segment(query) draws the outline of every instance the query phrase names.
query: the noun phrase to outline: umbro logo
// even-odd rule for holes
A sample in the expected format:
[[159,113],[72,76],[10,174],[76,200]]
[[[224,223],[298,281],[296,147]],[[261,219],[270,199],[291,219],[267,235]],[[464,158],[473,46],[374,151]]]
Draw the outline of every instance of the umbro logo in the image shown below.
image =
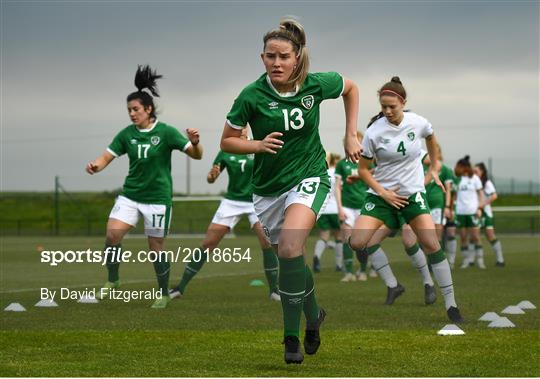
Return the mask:
[[272,103],[271,101],[268,105],[270,110],[271,109],[277,109],[279,104],[279,103],[274,101]]

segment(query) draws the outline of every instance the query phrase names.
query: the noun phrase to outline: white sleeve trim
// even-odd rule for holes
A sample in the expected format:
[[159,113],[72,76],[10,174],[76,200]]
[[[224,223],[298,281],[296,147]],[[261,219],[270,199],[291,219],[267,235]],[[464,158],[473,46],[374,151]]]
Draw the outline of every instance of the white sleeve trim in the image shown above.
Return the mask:
[[345,80],[344,76],[340,73],[337,73],[341,76],[342,80],[342,90],[339,96],[337,97],[342,97],[344,92],[345,86]]
[[237,130],[241,130],[245,128],[245,126],[242,126],[236,125],[231,122],[227,119],[226,122],[230,127]]
[[119,156],[118,154],[109,148],[107,148],[107,151],[110,153],[116,158]]
[[185,152],[191,145],[192,147],[192,144],[189,140],[184,147],[182,151],[183,151]]

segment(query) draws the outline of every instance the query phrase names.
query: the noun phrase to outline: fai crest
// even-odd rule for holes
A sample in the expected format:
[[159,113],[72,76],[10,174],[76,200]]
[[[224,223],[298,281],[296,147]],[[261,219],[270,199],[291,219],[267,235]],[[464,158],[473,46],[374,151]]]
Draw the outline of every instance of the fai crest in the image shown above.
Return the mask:
[[313,107],[314,103],[314,97],[311,95],[307,95],[309,96],[306,96],[301,99],[301,103],[305,108],[309,110]]
[[413,141],[415,137],[415,133],[411,131],[411,132],[408,133],[407,136],[410,141]]
[[159,144],[160,140],[160,137],[158,136],[153,136],[152,138],[151,136],[151,141],[152,145],[156,145]]
[[375,208],[375,204],[370,202],[369,202],[365,204],[365,209],[368,211],[370,211],[374,209]]

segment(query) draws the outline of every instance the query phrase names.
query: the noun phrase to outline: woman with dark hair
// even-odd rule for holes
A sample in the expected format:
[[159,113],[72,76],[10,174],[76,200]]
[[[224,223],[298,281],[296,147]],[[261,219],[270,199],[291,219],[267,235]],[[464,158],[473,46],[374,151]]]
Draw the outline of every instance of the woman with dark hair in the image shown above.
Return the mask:
[[[129,160],[129,171],[124,183],[123,190],[116,200],[109,217],[107,225],[106,242],[108,280],[97,294],[96,298],[103,299],[109,297],[111,291],[119,287],[119,267],[122,240],[128,231],[138,223],[140,216],[143,216],[145,233],[148,238],[149,251],[160,252],[164,250],[164,241],[168,231],[171,219],[172,192],[171,157],[174,150],[181,150],[193,159],[202,159],[202,148],[199,142],[199,132],[195,129],[187,129],[187,138],[174,127],[158,121],[153,96],[159,96],[156,85],[156,80],[162,78],[148,66],[139,66],[135,76],[135,84],[137,91],[127,95],[127,108],[132,124],[120,131],[103,154],[87,164],[86,171],[91,175],[102,171],[116,158],[127,153]],[[153,303],[152,308],[165,308],[170,301],[168,294],[168,285],[170,264],[161,253],[154,265],[161,294]]]
[[483,196],[481,179],[475,175],[468,155],[458,161],[455,167],[455,174],[457,178],[456,199],[456,205],[455,209],[456,215],[455,222],[460,234],[462,255],[463,259],[461,269],[466,268],[475,263],[475,258],[480,269],[486,269],[483,258],[483,249],[480,240],[480,219],[483,207]]
[[[366,251],[372,257],[372,264],[388,287],[386,303],[390,303],[404,292],[404,288],[397,281],[379,244],[390,231],[400,228],[400,214],[414,231],[427,256],[435,278],[443,294],[448,317],[456,324],[463,321],[455,300],[451,271],[447,260],[438,240],[434,223],[431,217],[424,185],[424,172],[422,166],[422,140],[425,139],[431,163],[428,172],[439,187],[444,188],[438,177],[437,163],[437,144],[431,123],[424,118],[412,112],[404,112],[407,94],[399,77],[393,77],[390,82],[385,83],[378,92],[382,112],[373,118],[362,142],[363,152],[359,167],[359,176],[370,187],[359,217],[354,228],[350,243],[354,249]],[[374,160],[377,165],[372,175],[369,167]]]
[[[313,271],[317,273],[321,271],[321,259],[326,247],[333,247],[335,251],[335,255],[336,271],[341,271],[343,263],[343,246],[340,234],[340,221],[338,215],[338,208],[335,195],[336,181],[336,166],[340,159],[339,154],[327,153],[327,160],[328,168],[327,170],[331,184],[331,189],[329,193],[325,208],[321,211],[321,215],[316,223],[319,230],[319,239],[315,242],[313,261]],[[335,242],[329,240],[332,232]]]
[[474,170],[475,174],[480,178],[483,186],[484,198],[483,209],[481,219],[481,227],[483,230],[496,255],[496,266],[501,268],[505,266],[502,248],[500,241],[496,237],[493,219],[493,212],[491,206],[492,202],[498,198],[495,187],[493,183],[489,178],[487,169],[484,163],[479,163],[475,165]]
[[[356,84],[335,72],[309,73],[309,58],[304,28],[296,19],[283,19],[277,28],[264,35],[261,57],[266,72],[254,82],[245,87],[235,100],[224,127],[221,143],[222,150],[234,154],[255,154],[253,182],[255,210],[278,254],[279,264],[279,284],[284,324],[285,363],[301,363],[304,358],[299,342],[301,316],[303,311],[306,318],[304,349],[307,354],[316,354],[320,344],[319,328],[325,317],[325,311],[318,306],[315,295],[313,276],[304,256],[306,241],[324,205],[330,189],[324,151],[319,134],[320,105],[324,100],[342,97],[345,107],[346,130],[345,151],[347,158],[356,161],[360,158],[361,147],[356,137],[359,93]],[[255,140],[250,141],[241,139],[241,131],[249,123]]]

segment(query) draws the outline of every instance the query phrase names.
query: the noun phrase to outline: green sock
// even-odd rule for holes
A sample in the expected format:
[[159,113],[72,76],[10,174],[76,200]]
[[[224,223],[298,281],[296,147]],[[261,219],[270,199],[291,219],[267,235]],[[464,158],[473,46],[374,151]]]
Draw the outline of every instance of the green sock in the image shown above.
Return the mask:
[[285,258],[279,258],[279,286],[284,322],[284,336],[294,336],[299,337],[300,333],[300,320],[302,311],[306,286],[306,276],[305,263],[302,255],[297,257],[289,259]]
[[168,296],[169,277],[170,271],[170,263],[166,259],[166,255],[161,253],[160,259],[153,263],[158,283],[162,296]]
[[343,245],[343,258],[345,267],[347,272],[349,273],[353,273],[353,251],[349,243],[347,243]]
[[185,269],[181,280],[177,288],[179,289],[180,293],[184,294],[186,286],[190,281],[200,270],[206,261],[208,255],[206,249],[201,248],[200,260],[196,261],[195,258],[199,258],[199,254],[192,254],[192,260],[187,264]]
[[107,259],[106,264],[108,272],[108,282],[115,282],[119,280],[119,270],[121,250],[121,244],[115,245],[105,244],[105,251],[108,252],[106,259]]
[[270,292],[277,292],[278,288],[277,284],[278,278],[278,264],[279,264],[277,256],[272,248],[263,249],[263,261],[266,278],[269,286]]
[[311,270],[306,264],[305,268],[306,284],[304,300],[303,309],[306,319],[307,323],[313,323],[318,320],[319,310],[315,295],[314,282]]
[[407,255],[412,256],[416,254],[420,248],[418,244],[417,243],[411,247],[407,248],[405,248]]

